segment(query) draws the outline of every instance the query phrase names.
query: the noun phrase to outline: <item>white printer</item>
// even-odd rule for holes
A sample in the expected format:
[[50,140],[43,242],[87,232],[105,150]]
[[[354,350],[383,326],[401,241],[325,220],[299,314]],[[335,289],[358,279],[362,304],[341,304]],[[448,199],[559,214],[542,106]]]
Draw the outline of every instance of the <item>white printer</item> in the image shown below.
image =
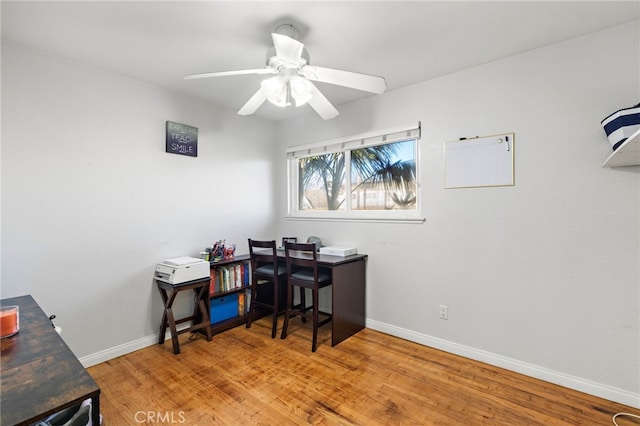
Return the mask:
[[352,247],[332,246],[325,246],[320,248],[319,252],[321,254],[344,257],[357,254],[357,249]]
[[171,284],[177,284],[204,278],[210,277],[210,263],[202,259],[185,256],[171,259],[164,260],[157,265],[154,275],[154,279]]

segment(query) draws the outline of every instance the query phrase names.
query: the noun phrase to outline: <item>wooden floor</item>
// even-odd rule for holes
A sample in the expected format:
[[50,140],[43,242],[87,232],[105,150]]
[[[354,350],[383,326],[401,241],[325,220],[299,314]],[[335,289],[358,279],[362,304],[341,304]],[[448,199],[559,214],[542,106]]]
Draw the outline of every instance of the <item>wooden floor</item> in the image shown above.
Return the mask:
[[[317,352],[312,354],[309,325],[296,320],[290,322],[290,333],[287,340],[271,339],[268,319],[264,318],[253,323],[251,330],[239,327],[217,335],[209,343],[203,337],[191,341],[188,334],[180,335],[181,354],[173,355],[170,339],[163,345],[155,345],[87,369],[101,388],[101,409],[105,426],[148,424],[217,425],[484,425],[612,425],[612,416],[619,412],[640,413],[637,409],[614,403],[367,329],[362,331],[333,348],[330,344],[330,326],[322,327]],[[618,425],[639,425],[639,420],[617,418]]]

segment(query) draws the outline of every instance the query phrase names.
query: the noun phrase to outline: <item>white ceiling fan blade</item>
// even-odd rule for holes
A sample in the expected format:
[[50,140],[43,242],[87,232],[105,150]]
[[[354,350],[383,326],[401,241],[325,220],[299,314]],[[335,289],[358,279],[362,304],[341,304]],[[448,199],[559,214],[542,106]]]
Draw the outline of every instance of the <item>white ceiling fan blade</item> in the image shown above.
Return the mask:
[[378,94],[383,93],[386,89],[386,80],[382,77],[340,70],[314,66],[304,66],[301,71],[310,80],[322,82],[361,90]]
[[313,97],[308,101],[309,105],[325,120],[332,119],[336,117],[339,113],[337,110],[317,88],[315,85],[311,84]]
[[300,61],[303,50],[304,45],[298,41],[290,37],[280,34],[272,33],[272,37],[276,53],[277,56],[282,59],[294,63],[296,63]]
[[238,115],[250,115],[254,113],[267,99],[267,97],[261,87],[247,102],[238,112]]
[[186,80],[216,77],[239,75],[256,74],[260,75],[265,74],[273,74],[274,70],[267,68],[263,68],[259,69],[252,69],[232,71],[215,72],[195,74],[189,75],[182,77]]

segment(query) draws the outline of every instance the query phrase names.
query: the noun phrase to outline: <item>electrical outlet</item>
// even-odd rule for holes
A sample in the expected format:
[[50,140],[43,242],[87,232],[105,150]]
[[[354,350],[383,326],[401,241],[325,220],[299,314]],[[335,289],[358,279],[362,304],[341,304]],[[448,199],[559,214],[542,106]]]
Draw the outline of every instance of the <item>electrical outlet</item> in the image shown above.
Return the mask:
[[441,319],[448,320],[448,306],[446,305],[440,305],[439,318]]

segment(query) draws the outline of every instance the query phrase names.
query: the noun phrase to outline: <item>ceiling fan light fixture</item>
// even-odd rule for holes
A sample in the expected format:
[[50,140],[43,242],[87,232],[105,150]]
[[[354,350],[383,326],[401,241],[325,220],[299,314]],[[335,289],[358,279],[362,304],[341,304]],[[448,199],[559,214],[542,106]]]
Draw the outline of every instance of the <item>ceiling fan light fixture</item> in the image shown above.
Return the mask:
[[302,106],[311,100],[313,96],[312,88],[312,84],[310,81],[303,77],[297,75],[292,77],[289,81],[290,91],[291,89],[291,95],[294,99],[296,103],[296,107]]
[[287,79],[279,75],[277,76],[263,80],[261,84],[261,87],[268,101],[279,107],[285,107],[291,105],[289,97],[289,89]]
[[313,86],[311,82],[302,76],[285,74],[281,74],[261,81],[261,87],[268,101],[279,107],[286,107],[292,104],[292,97],[295,102],[295,106],[299,107],[309,102],[313,97]]

